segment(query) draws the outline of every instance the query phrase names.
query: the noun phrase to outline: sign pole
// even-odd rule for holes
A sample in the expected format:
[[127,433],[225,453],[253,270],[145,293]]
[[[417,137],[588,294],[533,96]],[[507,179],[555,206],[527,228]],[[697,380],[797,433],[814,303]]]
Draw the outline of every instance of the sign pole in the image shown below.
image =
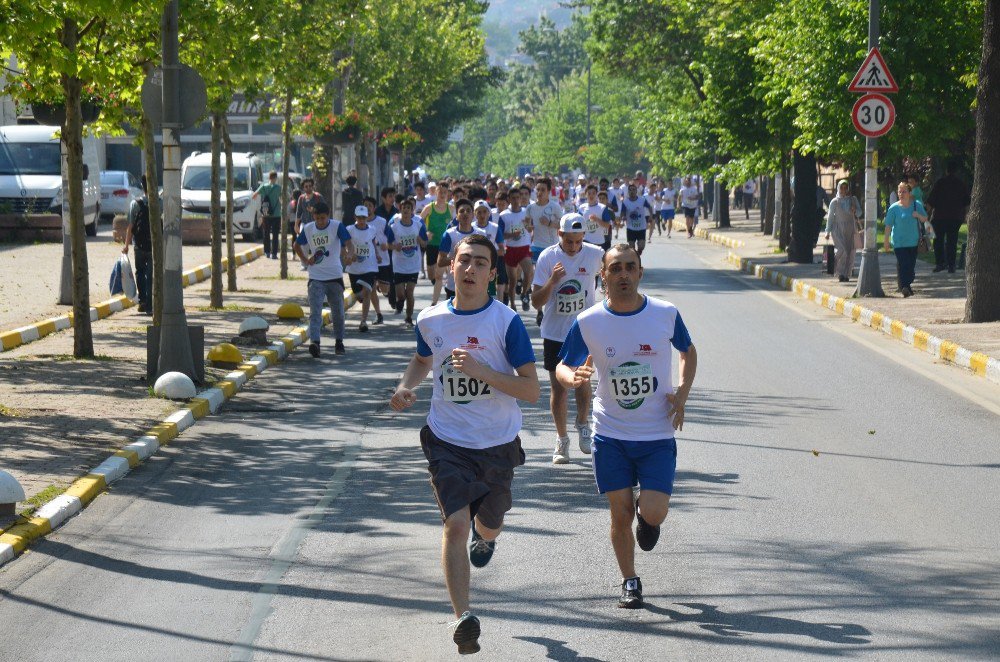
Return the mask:
[[[866,141],[865,164],[865,219],[864,246],[855,297],[885,297],[881,282],[877,236],[877,197],[878,193],[877,170],[877,138],[867,137]],[[869,0],[869,25],[868,46],[870,50],[878,47],[879,31],[879,0]]]

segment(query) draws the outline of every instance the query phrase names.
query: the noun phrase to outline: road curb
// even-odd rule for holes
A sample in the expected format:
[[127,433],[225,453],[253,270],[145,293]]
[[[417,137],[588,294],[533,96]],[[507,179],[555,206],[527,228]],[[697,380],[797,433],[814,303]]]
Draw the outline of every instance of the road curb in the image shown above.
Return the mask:
[[[731,238],[716,232],[711,231],[696,225],[694,229],[694,235],[720,245],[730,248],[741,248],[746,246],[744,241]],[[673,224],[673,231],[686,232],[686,222],[674,219]]]
[[[224,403],[234,397],[244,385],[269,368],[277,365],[307,340],[307,328],[300,326],[236,368],[212,387],[199,392],[187,404],[148,430],[132,443],[126,445],[72,483],[65,492],[44,504],[29,518],[23,518],[7,529],[0,532],[0,567],[16,558],[36,540],[42,538],[83,509],[110,485],[124,476],[201,419],[217,412]],[[354,305],[357,300],[353,292],[344,294],[345,310]],[[323,327],[331,323],[331,310],[323,309]]]
[[896,320],[848,299],[825,292],[799,279],[789,277],[761,264],[730,251],[726,259],[742,271],[795,293],[815,303],[871,328],[877,330],[951,364],[970,370],[974,374],[1000,385],[1000,361],[980,352],[973,352],[951,341],[940,338],[900,320]]
[[[11,350],[15,348],[38,340],[53,333],[71,328],[73,323],[73,312],[48,319],[4,332],[0,332],[0,353]],[[108,300],[97,303],[90,308],[91,321],[107,318],[115,313],[135,306],[136,304],[121,294]],[[211,264],[204,264],[182,273],[183,288],[201,282],[211,277],[212,269]],[[248,264],[264,255],[262,247],[256,247],[234,255],[238,266]],[[222,258],[222,269],[228,269],[228,258]]]

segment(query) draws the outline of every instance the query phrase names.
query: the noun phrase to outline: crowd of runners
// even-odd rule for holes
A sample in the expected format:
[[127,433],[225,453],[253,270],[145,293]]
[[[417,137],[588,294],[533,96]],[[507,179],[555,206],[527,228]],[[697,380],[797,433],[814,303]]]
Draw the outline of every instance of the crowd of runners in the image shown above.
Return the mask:
[[[541,394],[531,337],[519,313],[535,308],[550,387],[550,410],[556,432],[552,463],[565,464],[570,460],[569,393],[576,404],[574,427],[580,452],[591,456],[598,491],[609,500],[612,545],[622,577],[619,608],[642,607],[642,585],[635,567],[635,545],[648,552],[656,545],[672,492],[676,463],[675,430],[682,429],[685,405],[696,372],[696,351],[680,314],[672,304],[641,294],[642,252],[655,237],[671,236],[676,216],[683,216],[685,233],[692,237],[704,199],[698,179],[646,178],[640,173],[629,180],[579,177],[576,185],[544,177],[416,182],[410,197],[384,188],[381,203],[368,197],[352,209],[350,222],[333,219],[323,199],[298,200],[295,252],[308,272],[310,354],[320,357],[323,302],[330,304],[336,354],[344,354],[344,272],[361,305],[360,333],[367,332],[370,312],[384,324],[380,297],[416,334],[416,349],[389,404],[400,412],[417,402],[417,386],[431,373],[433,380],[429,414],[419,436],[443,522],[442,565],[455,616],[453,638],[461,654],[479,651],[480,623],[470,605],[470,566],[484,567],[494,555],[506,512],[511,508],[514,469],[526,461],[519,437],[522,419],[519,402],[535,403]],[[414,318],[414,288],[422,276],[432,284],[431,304]],[[672,384],[672,350],[679,352],[679,383]]]

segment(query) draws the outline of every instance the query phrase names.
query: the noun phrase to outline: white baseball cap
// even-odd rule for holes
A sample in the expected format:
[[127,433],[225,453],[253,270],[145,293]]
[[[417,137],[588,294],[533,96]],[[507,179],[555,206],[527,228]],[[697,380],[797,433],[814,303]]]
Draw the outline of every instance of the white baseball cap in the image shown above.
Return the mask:
[[559,230],[565,233],[584,233],[586,230],[586,225],[584,219],[579,213],[573,212],[561,216]]
[[369,214],[368,208],[364,205],[359,205],[355,207],[354,213],[355,217],[368,218]]
[[486,208],[487,210],[491,210],[490,206],[488,202],[484,200],[477,200],[473,207],[473,211],[474,211],[480,208]]

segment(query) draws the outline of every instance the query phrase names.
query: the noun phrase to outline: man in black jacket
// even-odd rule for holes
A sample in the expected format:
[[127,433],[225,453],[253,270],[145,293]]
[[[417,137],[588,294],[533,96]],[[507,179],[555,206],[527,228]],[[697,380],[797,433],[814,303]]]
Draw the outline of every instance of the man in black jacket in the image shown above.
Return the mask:
[[353,225],[355,221],[354,211],[357,206],[364,204],[364,195],[357,187],[357,177],[352,174],[345,179],[347,186],[342,192],[342,222],[346,225]]
[[[128,213],[129,223],[126,231],[125,244],[122,250],[122,254],[128,254],[130,244],[134,243],[135,247],[133,264],[139,301],[138,312],[152,315],[152,244],[151,240],[149,206],[145,194],[132,202]],[[142,177],[143,191],[146,186],[146,178]]]
[[936,265],[933,272],[940,272],[946,268],[950,274],[956,271],[956,257],[958,233],[965,220],[967,209],[971,202],[969,189],[956,175],[957,163],[951,160],[946,167],[946,175],[937,181],[924,201],[928,211],[932,213],[932,225],[935,233],[934,248]]

